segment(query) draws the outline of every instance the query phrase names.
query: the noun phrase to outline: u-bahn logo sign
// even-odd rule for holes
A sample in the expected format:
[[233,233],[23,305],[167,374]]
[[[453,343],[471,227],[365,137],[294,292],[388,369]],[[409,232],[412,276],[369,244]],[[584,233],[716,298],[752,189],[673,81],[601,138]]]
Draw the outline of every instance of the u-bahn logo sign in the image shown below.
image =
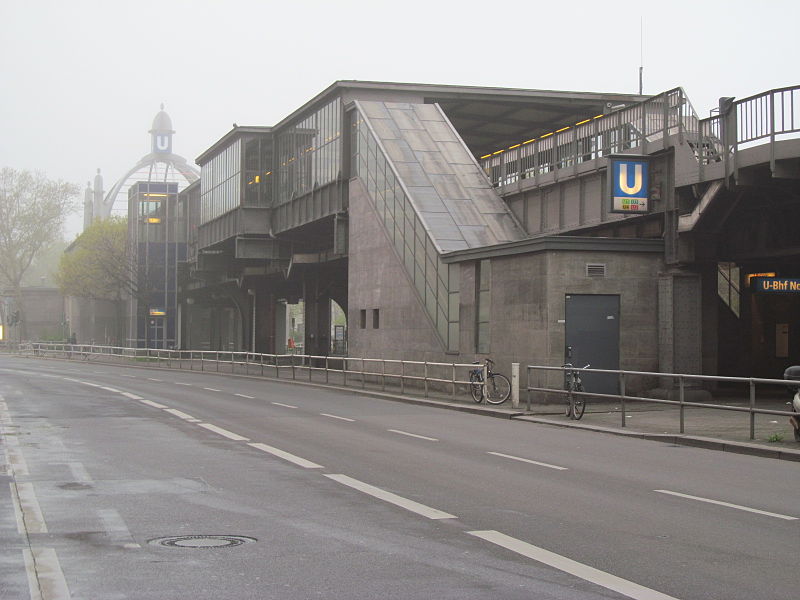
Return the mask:
[[620,213],[644,213],[649,211],[649,161],[647,157],[624,155],[626,156],[609,156],[608,182],[609,192],[612,202],[611,212]]

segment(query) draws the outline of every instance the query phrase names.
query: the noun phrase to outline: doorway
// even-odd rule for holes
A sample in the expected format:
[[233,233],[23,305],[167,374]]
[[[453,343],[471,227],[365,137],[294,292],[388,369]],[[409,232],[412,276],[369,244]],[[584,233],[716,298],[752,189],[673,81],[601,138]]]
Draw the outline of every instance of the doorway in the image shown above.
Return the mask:
[[[590,368],[614,370],[619,370],[619,336],[620,302],[619,295],[567,294],[565,298],[565,360],[578,368],[590,363]],[[612,394],[619,394],[619,381],[616,374],[586,373],[582,378],[585,390],[589,392]]]

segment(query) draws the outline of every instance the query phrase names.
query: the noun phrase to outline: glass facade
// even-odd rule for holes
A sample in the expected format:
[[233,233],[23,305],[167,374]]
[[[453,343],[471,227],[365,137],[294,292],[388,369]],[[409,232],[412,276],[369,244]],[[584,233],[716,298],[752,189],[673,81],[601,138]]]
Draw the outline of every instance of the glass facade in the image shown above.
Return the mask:
[[272,205],[273,169],[273,137],[256,136],[243,139],[244,147],[244,175],[245,181],[243,205],[250,207],[268,207]]
[[439,334],[449,351],[458,351],[460,333],[459,320],[459,265],[448,265],[442,262],[436,247],[411,203],[392,166],[384,154],[366,122],[358,111],[354,111],[351,142],[353,175],[359,177],[365,186],[399,258],[403,264]]
[[241,152],[242,140],[237,140],[219,153],[201,167],[201,206],[200,223],[204,224],[239,206],[240,202],[241,182]]
[[336,180],[339,174],[341,161],[341,137],[342,125],[341,100],[337,98],[302,120],[286,128],[279,134],[277,139],[278,169],[279,173],[277,195],[279,204],[289,201],[294,197],[300,196]]

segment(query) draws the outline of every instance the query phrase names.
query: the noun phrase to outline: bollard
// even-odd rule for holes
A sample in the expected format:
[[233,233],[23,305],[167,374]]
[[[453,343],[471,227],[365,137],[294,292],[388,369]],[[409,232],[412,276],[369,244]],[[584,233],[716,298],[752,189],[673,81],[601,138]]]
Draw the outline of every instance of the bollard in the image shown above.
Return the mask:
[[516,409],[519,408],[519,369],[520,363],[511,363],[511,406]]

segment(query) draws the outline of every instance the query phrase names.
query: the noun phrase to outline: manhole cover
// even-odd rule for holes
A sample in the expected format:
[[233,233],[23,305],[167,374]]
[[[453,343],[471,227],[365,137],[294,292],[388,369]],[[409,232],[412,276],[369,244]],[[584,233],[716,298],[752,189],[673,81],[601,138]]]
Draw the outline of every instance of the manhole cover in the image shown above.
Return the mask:
[[237,546],[247,543],[258,541],[254,538],[244,536],[224,535],[186,535],[184,536],[176,536],[157,538],[148,541],[149,544],[179,548],[191,548],[208,549],[225,548]]

